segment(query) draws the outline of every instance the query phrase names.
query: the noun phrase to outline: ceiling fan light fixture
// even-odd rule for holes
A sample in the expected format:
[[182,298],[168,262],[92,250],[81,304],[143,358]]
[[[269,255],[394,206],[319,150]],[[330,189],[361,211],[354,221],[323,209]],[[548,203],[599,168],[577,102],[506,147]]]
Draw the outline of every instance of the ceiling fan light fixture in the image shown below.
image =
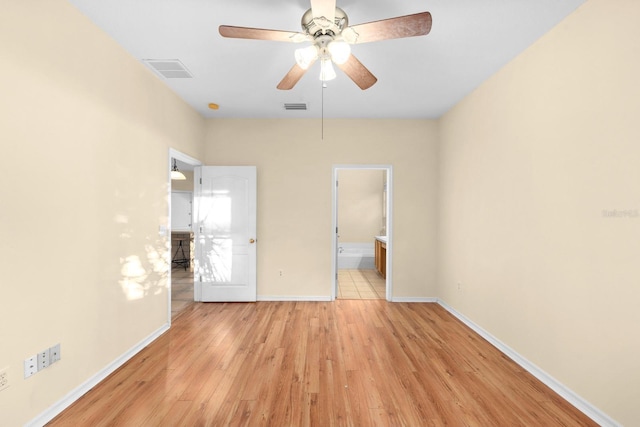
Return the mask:
[[220,35],[230,38],[292,42],[297,43],[305,41],[311,42],[312,46],[296,50],[295,55],[296,62],[276,87],[280,90],[290,90],[298,83],[315,61],[320,60],[321,64],[320,79],[324,82],[337,78],[331,62],[335,62],[348,77],[362,90],[369,89],[378,80],[350,51],[350,44],[362,43],[427,35],[431,31],[432,19],[430,12],[423,12],[379,20],[350,27],[347,15],[343,10],[336,6],[336,0],[311,0],[311,7],[302,16],[301,24],[302,32],[294,33],[287,31],[224,25],[219,26]]
[[332,59],[335,63],[340,65],[346,63],[349,58],[351,54],[351,48],[349,44],[343,41],[333,41],[328,44],[327,48],[330,54]]
[[319,50],[316,45],[313,45],[303,48],[296,49],[295,54],[295,58],[297,65],[304,70],[308,69],[311,64],[318,58]]
[[336,74],[334,69],[332,63],[331,59],[326,58],[321,60],[321,68],[320,77],[319,77],[321,81],[328,81],[332,80],[336,78]]

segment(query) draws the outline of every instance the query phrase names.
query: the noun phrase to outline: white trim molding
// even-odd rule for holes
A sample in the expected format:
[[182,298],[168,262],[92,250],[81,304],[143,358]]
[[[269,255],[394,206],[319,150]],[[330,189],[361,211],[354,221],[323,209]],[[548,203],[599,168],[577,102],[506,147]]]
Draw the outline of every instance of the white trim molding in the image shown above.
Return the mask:
[[516,363],[534,376],[583,413],[601,426],[606,427],[623,427],[621,425],[596,407],[584,399],[540,368],[528,360],[495,337],[478,325],[440,299],[436,301],[451,314],[499,350],[510,358]]
[[167,323],[127,351],[112,362],[69,393],[42,413],[32,420],[25,424],[26,427],[39,427],[43,426],[49,422],[112,373],[119,368],[148,345],[159,337],[169,329],[170,325]]
[[277,296],[261,295],[257,295],[257,301],[264,302],[332,302],[331,296]]
[[437,303],[439,302],[438,298],[432,297],[392,297],[391,302],[398,303]]

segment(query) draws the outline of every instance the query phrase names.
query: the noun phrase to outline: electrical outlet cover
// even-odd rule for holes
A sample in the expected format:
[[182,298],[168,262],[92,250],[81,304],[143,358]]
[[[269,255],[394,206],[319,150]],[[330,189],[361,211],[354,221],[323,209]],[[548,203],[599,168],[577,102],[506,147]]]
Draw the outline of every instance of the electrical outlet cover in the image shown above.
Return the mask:
[[37,356],[35,355],[24,360],[24,377],[25,379],[33,375],[38,372],[37,363]]
[[49,354],[49,349],[46,349],[46,350],[39,352],[37,356],[38,368],[36,369],[41,370],[48,367],[50,363]]

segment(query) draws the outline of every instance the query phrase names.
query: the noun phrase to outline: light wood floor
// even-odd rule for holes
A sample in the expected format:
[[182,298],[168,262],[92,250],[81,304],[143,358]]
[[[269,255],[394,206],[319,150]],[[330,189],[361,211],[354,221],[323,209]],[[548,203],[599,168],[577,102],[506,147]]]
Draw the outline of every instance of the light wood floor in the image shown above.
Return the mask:
[[188,269],[186,270],[181,267],[172,268],[171,277],[171,305],[172,319],[190,305],[194,303],[194,293],[193,272]]
[[436,304],[389,303],[383,300],[339,300],[331,303],[315,302],[200,303],[190,305],[176,316],[171,329],[52,421],[50,426],[224,426],[228,425],[319,426],[596,426],[591,421]]

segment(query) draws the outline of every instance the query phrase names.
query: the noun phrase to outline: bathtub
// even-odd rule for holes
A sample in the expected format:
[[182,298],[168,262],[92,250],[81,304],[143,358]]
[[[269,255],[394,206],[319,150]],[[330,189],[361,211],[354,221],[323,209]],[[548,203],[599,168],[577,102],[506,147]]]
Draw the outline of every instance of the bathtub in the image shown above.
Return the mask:
[[369,243],[339,243],[338,248],[338,269],[374,269],[375,267],[374,242]]

